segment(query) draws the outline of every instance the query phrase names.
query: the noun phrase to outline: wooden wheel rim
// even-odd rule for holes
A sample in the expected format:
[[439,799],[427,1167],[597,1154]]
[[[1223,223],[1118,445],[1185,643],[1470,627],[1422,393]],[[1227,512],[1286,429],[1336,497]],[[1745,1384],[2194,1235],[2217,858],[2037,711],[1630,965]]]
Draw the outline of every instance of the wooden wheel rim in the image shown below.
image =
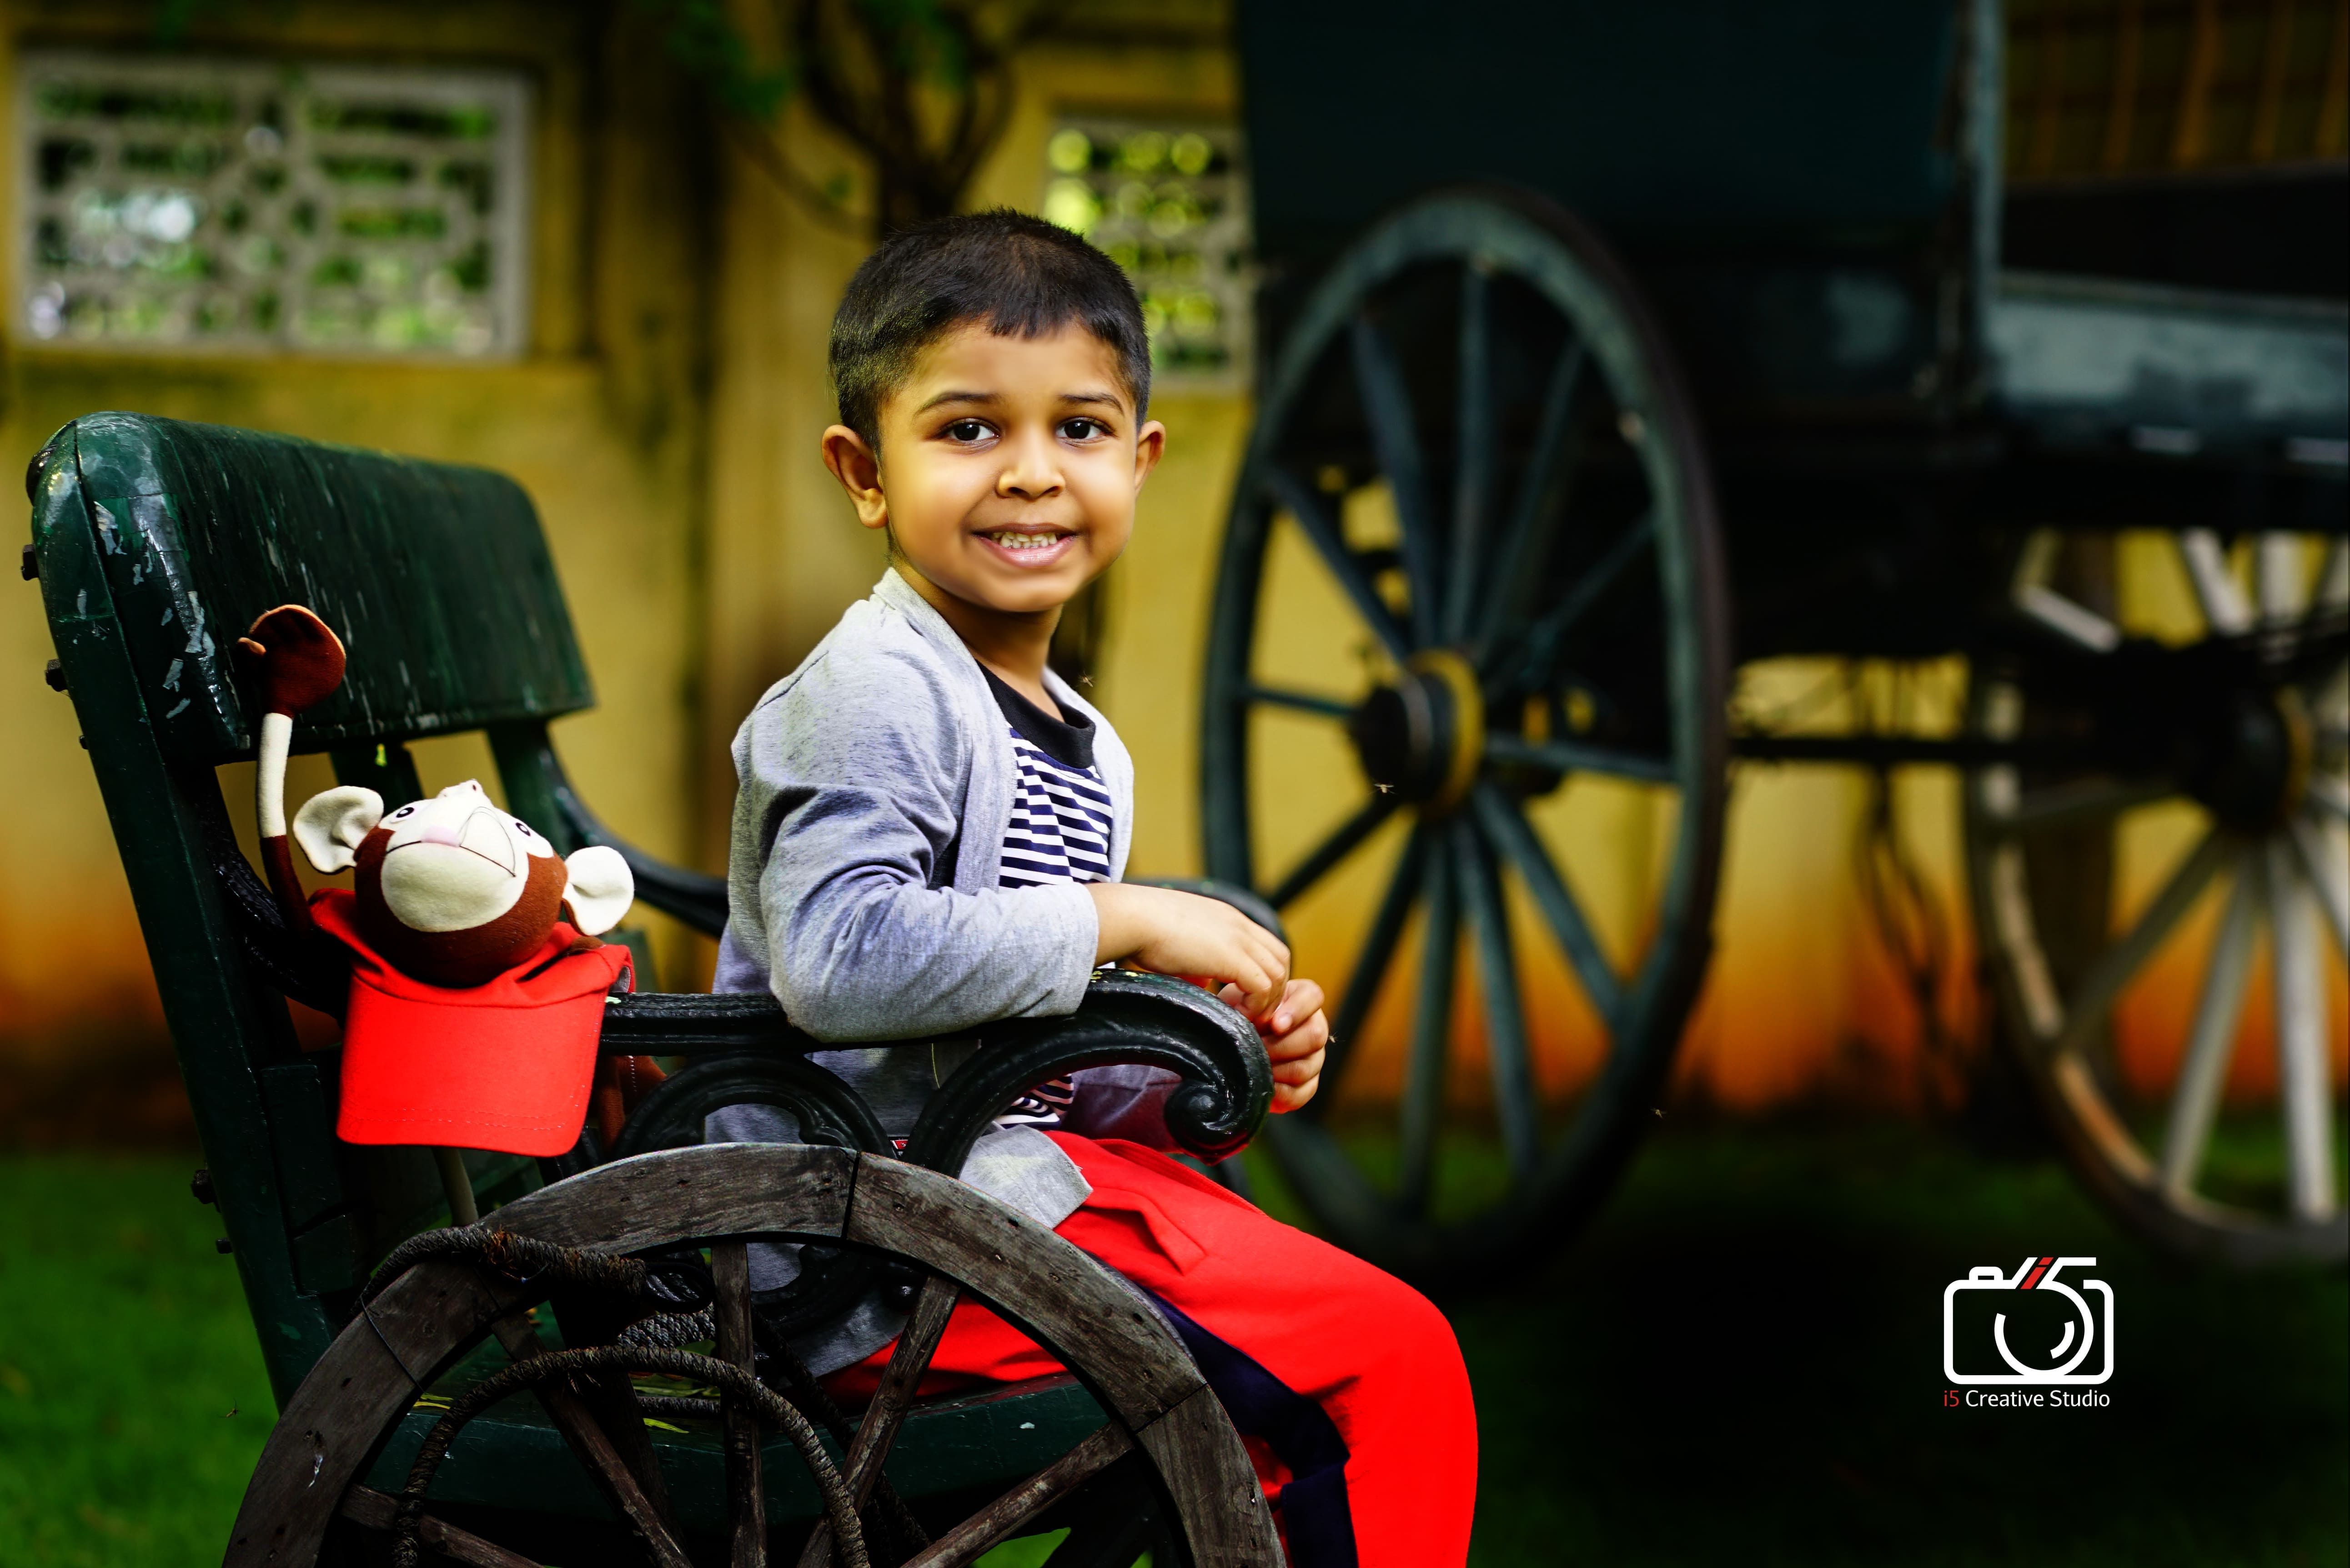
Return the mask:
[[[1173,1334],[1140,1297],[1047,1228],[951,1178],[899,1162],[821,1146],[733,1144],[661,1151],[599,1167],[499,1209],[494,1221],[516,1234],[567,1246],[627,1253],[712,1237],[849,1241],[911,1258],[986,1303],[1059,1356],[1151,1466],[1174,1506],[1177,1524],[1198,1568],[1280,1568],[1280,1550],[1259,1484],[1237,1435]],[[341,1334],[287,1402],[249,1482],[224,1560],[227,1568],[314,1563],[343,1497],[422,1388],[502,1319],[545,1295],[467,1263],[439,1262],[411,1269]]]
[[[2322,877],[2326,857],[2340,859],[2336,824],[2349,797],[2341,736],[2333,737],[2330,756],[2312,756],[2306,722],[2290,725],[2293,753],[2279,821],[2268,828],[2212,824],[2121,937],[2105,948],[2067,993],[2055,977],[2032,902],[2026,838],[2016,824],[2034,814],[2012,767],[1979,768],[1966,781],[1966,825],[1970,898],[2007,1025],[2004,1033],[2069,1161],[2093,1192],[2124,1222],[2158,1246],[2186,1257],[2246,1269],[2297,1262],[2338,1264],[2350,1255],[2350,1231],[2331,1128],[2340,1122],[2340,1096],[2326,1081],[2324,981],[2278,980],[2288,968],[2314,974],[2328,946],[2343,960],[2342,910],[2350,894]],[[2272,982],[2278,985],[2279,1110],[2287,1124],[2285,1212],[2218,1200],[2196,1189],[2247,992],[2253,927],[2289,929],[2284,964],[2272,957]],[[2148,1147],[2092,1054],[2095,1030],[2215,881],[2233,882],[2211,946],[2199,961],[2197,1014],[2172,1081],[2161,1148]],[[2311,596],[2287,611],[2250,604],[2227,571],[2220,541],[2207,530],[2174,535],[2210,636],[2251,630],[2269,619],[2350,604],[2350,545],[2330,543]],[[2025,541],[2011,587],[2012,602],[2024,616],[2095,650],[2119,629],[2048,586],[2056,535],[2043,530]],[[2016,736],[2031,699],[2014,680],[1996,676],[1972,682],[1970,728],[1993,740]],[[2290,1009],[2315,1004],[2318,1021],[2298,1026],[2315,1040],[2315,1093],[2304,1042],[2297,1077],[2285,1020]],[[2116,788],[2113,814],[2182,795],[2183,788],[2159,783]],[[2303,535],[2269,535],[2255,541],[2255,551],[2289,538],[2298,549]],[[2042,796],[2064,809],[2058,784]],[[2280,697],[2297,707],[2302,696],[2289,686]],[[2211,1040],[2199,1052],[2208,1013]]]
[[[1340,1242],[1398,1271],[1423,1277],[1537,1252],[1578,1221],[1605,1192],[1648,1122],[1709,953],[1726,780],[1727,603],[1711,483],[1692,408],[1671,355],[1627,277],[1595,236],[1547,203],[1510,192],[1440,192],[1402,208],[1363,236],[1315,291],[1273,367],[1229,519],[1214,607],[1203,700],[1202,814],[1210,875],[1273,894],[1254,860],[1250,821],[1249,710],[1255,701],[1251,663],[1265,556],[1275,512],[1285,424],[1319,364],[1385,283],[1430,262],[1511,277],[1532,289],[1562,318],[1613,404],[1650,497],[1656,578],[1663,602],[1670,756],[1652,779],[1679,791],[1679,816],[1656,907],[1655,935],[1634,973],[1616,978],[1617,1007],[1594,1006],[1607,1026],[1607,1055],[1568,1127],[1517,1177],[1506,1199],[1464,1221],[1399,1218],[1330,1135],[1309,1117],[1275,1117],[1262,1135],[1317,1221]],[[1476,836],[1492,800],[1473,777],[1452,780],[1423,818],[1430,823],[1467,794],[1457,831]],[[1452,639],[1402,634],[1396,664],[1449,674]],[[1577,957],[1576,980],[1589,997],[1596,987]],[[1415,576],[1413,606],[1436,591]]]

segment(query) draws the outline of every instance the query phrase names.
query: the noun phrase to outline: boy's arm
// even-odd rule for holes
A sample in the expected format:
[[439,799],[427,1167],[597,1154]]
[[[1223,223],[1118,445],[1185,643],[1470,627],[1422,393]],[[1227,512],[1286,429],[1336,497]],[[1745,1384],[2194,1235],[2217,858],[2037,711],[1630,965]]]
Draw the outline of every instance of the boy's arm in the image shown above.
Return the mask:
[[951,1032],[1008,1017],[1066,1014],[1077,1007],[1092,972],[1098,935],[1094,902],[1078,884],[965,894],[930,883],[948,881],[972,759],[934,674],[911,659],[821,660],[751,717],[736,755],[741,782],[733,856],[755,857],[772,991],[797,1026],[823,1041],[896,1040]]
[[1085,884],[1097,914],[1097,962],[1126,961],[1152,971],[1230,982],[1238,987],[1242,1000],[1236,1003],[1254,1019],[1269,1010],[1288,978],[1290,954],[1282,940],[1223,901],[1180,890],[1123,883]]

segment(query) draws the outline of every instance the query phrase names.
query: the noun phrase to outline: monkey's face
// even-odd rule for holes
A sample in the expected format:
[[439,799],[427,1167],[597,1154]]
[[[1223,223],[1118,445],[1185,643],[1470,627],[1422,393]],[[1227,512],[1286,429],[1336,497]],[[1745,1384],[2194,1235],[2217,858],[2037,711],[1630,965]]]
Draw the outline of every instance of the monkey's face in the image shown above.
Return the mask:
[[387,814],[375,792],[349,785],[314,797],[296,813],[291,832],[315,867],[328,872],[352,867],[360,926],[378,950],[405,973],[444,986],[475,986],[503,972],[546,941],[556,920],[566,915],[583,935],[598,935],[619,922],[633,898],[632,874],[617,850],[593,846],[559,859],[542,836],[491,803],[478,782],[468,781]]
[[[551,846],[527,826],[492,805],[479,782],[468,781],[443,790],[438,796],[405,805],[383,818],[373,832],[382,835],[380,890],[387,909],[401,924],[420,932],[449,932],[484,926],[504,916],[522,900],[533,871],[562,880]],[[544,867],[533,867],[534,859],[551,863]]]

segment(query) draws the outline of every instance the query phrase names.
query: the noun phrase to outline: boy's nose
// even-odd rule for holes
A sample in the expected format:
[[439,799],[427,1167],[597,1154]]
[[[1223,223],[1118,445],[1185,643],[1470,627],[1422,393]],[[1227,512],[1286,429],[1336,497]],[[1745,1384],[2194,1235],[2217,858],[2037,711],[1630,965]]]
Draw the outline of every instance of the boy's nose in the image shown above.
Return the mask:
[[1008,454],[1010,460],[1000,472],[996,488],[999,495],[1016,495],[1033,499],[1055,493],[1063,486],[1058,464],[1049,448],[1039,450],[1034,443],[1022,443]]

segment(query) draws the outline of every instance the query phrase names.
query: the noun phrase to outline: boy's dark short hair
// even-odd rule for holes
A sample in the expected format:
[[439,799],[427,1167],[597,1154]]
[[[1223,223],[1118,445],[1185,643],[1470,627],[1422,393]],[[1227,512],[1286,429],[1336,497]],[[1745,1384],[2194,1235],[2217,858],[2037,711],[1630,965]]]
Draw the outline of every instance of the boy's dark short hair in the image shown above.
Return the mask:
[[1075,321],[1114,351],[1121,380],[1139,416],[1148,409],[1150,372],[1148,338],[1135,289],[1117,265],[1077,235],[1038,218],[1005,208],[928,222],[891,235],[858,268],[833,321],[828,353],[841,421],[879,451],[879,418],[884,401],[905,381],[920,352],[959,326],[980,321],[997,335],[1035,338]]

